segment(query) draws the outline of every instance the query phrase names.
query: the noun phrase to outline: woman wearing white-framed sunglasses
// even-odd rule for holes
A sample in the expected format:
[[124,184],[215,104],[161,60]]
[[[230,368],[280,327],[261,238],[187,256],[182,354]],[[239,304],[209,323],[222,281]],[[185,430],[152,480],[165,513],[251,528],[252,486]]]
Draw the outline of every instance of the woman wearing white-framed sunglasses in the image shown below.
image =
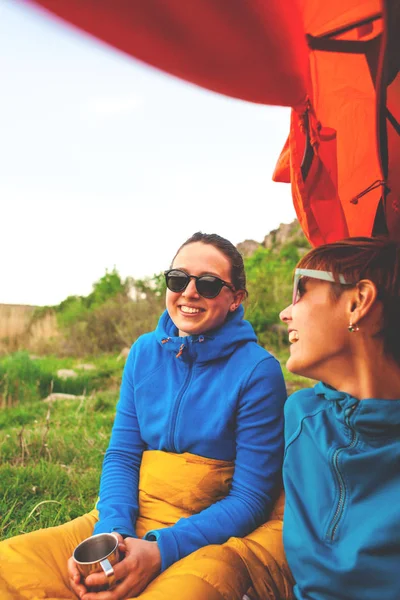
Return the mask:
[[283,471],[286,496],[284,527],[284,543],[288,562],[296,582],[294,593],[298,600],[399,600],[400,591],[400,245],[383,238],[354,238],[313,249],[301,259],[295,272],[292,304],[281,312],[281,320],[287,325],[291,344],[287,368],[292,372],[317,380],[315,387],[296,392],[288,399],[285,409],[285,458]]

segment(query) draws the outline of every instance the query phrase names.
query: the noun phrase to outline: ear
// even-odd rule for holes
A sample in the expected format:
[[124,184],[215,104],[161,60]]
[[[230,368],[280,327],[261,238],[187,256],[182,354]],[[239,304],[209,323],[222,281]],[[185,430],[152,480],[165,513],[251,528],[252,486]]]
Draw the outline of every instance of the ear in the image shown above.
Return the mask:
[[245,293],[243,290],[239,290],[235,292],[234,293],[234,299],[230,306],[229,310],[230,312],[234,312],[240,305],[244,299],[245,297]]
[[349,319],[352,323],[356,324],[370,312],[376,301],[378,293],[376,286],[372,281],[366,279],[358,282],[358,283],[352,292],[350,299],[349,312]]

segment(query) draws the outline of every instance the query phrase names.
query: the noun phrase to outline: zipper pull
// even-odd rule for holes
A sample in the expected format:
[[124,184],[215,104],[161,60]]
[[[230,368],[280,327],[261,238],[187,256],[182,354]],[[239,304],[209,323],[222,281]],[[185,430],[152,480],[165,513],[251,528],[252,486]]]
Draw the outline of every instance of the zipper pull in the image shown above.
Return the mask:
[[170,337],[168,337],[161,340],[162,345],[163,344],[167,343],[170,339]]
[[346,409],[345,415],[345,419],[348,426],[350,426],[349,423],[350,418],[357,406],[357,402]]
[[177,354],[176,353],[176,358],[178,358],[182,355],[185,345],[182,343]]

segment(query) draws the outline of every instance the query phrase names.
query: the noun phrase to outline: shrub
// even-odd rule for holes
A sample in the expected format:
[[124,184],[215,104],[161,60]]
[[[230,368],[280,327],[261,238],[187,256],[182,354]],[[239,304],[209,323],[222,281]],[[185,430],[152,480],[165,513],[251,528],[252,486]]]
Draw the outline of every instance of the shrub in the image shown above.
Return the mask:
[[38,366],[30,358],[28,353],[24,351],[20,351],[2,360],[0,364],[0,383],[1,407],[12,406],[20,402],[24,402],[38,397],[38,384],[40,377],[40,372]]
[[277,251],[261,247],[257,249],[253,255],[245,259],[245,264],[248,286],[249,298],[246,302],[246,317],[252,324],[261,344],[282,346],[287,343],[285,335],[283,338],[279,324],[279,312],[290,303],[292,288],[292,273],[300,257],[298,248],[291,244],[287,244]]

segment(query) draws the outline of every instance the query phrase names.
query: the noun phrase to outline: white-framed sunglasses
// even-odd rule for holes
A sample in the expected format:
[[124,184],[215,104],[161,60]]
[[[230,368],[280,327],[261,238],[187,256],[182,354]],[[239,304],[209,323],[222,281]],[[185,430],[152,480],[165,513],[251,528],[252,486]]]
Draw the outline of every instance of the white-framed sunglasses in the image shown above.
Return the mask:
[[302,276],[309,278],[325,281],[333,283],[339,283],[342,285],[352,285],[350,282],[346,281],[345,277],[341,274],[338,275],[338,280],[334,277],[332,272],[310,269],[306,269],[296,268],[294,275],[293,288],[292,305],[295,305],[300,298],[299,291],[299,282]]

